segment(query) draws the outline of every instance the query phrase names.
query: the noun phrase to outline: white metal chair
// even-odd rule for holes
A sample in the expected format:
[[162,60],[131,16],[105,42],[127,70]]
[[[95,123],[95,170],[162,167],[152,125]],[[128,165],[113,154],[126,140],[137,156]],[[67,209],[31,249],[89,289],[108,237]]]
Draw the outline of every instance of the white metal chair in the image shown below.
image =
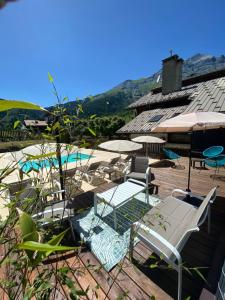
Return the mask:
[[125,171],[124,180],[125,181],[129,178],[134,178],[132,179],[139,180],[145,182],[146,186],[148,187],[151,181],[151,168],[149,167],[149,163],[148,158],[144,157],[132,157],[131,165],[129,168],[129,165]]
[[180,253],[192,232],[199,231],[199,227],[205,220],[207,216],[210,203],[215,196],[216,188],[213,188],[203,200],[200,206],[196,207],[172,196],[175,191],[172,192],[172,195],[164,199],[155,207],[148,212],[141,221],[134,223],[131,228],[130,245],[130,260],[133,256],[133,251],[134,237],[136,237],[142,241],[146,245],[150,248],[178,272],[178,300],[181,300],[182,290],[182,259]]
[[[68,219],[69,224],[73,238],[73,240],[75,240],[75,236],[72,223],[71,220],[72,215],[73,217],[73,210],[70,206],[70,200],[61,200],[57,201],[53,201],[46,206],[42,208],[42,210],[32,215],[32,218],[38,222],[42,227],[47,226],[54,223],[64,221],[62,220]],[[54,193],[52,194],[58,194],[58,199],[61,199],[60,194],[61,194],[66,191],[62,190],[61,190]]]

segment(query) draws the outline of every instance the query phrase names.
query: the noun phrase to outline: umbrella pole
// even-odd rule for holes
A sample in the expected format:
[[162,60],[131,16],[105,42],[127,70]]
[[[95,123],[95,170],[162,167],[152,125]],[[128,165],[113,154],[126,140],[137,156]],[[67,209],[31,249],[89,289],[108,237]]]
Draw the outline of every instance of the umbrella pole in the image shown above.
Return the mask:
[[187,192],[191,192],[190,187],[190,180],[191,170],[191,166],[192,150],[192,137],[193,133],[191,131],[190,136],[190,145],[189,158],[189,162],[188,177],[188,181]]
[[146,158],[148,155],[148,146],[147,148],[148,144],[146,143],[145,142],[146,152]]

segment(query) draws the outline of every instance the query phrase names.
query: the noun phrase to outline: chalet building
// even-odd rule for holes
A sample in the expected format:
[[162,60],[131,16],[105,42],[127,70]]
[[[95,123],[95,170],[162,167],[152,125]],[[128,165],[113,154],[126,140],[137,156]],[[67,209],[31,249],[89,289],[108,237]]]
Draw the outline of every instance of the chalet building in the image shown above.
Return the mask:
[[26,128],[31,130],[36,133],[40,133],[44,131],[48,125],[48,123],[44,120],[24,120],[24,124]]
[[[211,111],[225,113],[225,69],[220,70],[194,77],[192,77],[182,80],[182,68],[183,60],[176,55],[163,60],[162,75],[162,83],[161,87],[154,88],[151,92],[130,105],[128,108],[136,111],[136,117],[116,132],[120,134],[125,134],[132,138],[141,135],[151,134],[151,129],[163,121],[181,114],[199,111]],[[225,145],[225,129],[221,129],[202,132],[197,132],[194,136],[194,140],[195,150],[201,151],[207,147],[213,145]],[[157,134],[157,136],[164,138],[167,142],[165,147],[184,150],[189,148],[189,135],[184,133]]]

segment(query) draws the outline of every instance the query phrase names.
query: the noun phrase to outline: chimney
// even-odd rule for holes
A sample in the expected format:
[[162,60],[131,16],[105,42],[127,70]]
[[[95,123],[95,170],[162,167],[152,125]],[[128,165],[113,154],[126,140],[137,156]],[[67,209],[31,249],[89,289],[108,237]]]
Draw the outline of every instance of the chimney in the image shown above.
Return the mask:
[[167,58],[162,61],[163,65],[162,74],[162,94],[165,95],[180,90],[182,85],[182,71],[183,59],[179,58],[177,54]]

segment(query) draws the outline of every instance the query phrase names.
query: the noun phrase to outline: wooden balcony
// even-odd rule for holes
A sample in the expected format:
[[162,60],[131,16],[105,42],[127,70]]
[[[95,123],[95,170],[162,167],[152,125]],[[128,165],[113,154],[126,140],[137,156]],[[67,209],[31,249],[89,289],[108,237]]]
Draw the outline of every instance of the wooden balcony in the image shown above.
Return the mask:
[[[127,257],[109,272],[106,272],[100,265],[96,258],[84,244],[79,255],[69,252],[63,255],[52,258],[49,262],[53,265],[57,260],[58,266],[69,266],[71,269],[71,275],[78,289],[87,290],[87,296],[82,296],[81,299],[158,299],[164,300],[171,299],[176,299],[177,291],[177,272],[168,268],[166,264],[162,263],[156,268],[149,268],[153,262],[150,256],[153,253],[140,242],[135,247],[134,255],[135,263],[131,264]],[[199,299],[200,294],[203,287],[208,288],[211,292],[215,292],[219,278],[219,270],[223,263],[225,250],[225,169],[220,170],[220,178],[213,179],[209,176],[214,174],[214,170],[197,169],[191,169],[191,191],[204,196],[213,186],[218,186],[218,196],[212,207],[212,216],[211,233],[207,234],[207,220],[201,227],[199,232],[192,234],[189,240],[181,253],[185,267],[194,268],[202,268],[200,271],[207,281],[206,283],[197,273],[193,268],[190,273],[184,270],[183,275],[183,300],[190,296],[190,299]],[[161,198],[169,195],[174,188],[178,188],[185,189],[187,184],[188,158],[181,159],[181,164],[185,166],[184,170],[168,167],[164,164],[157,167],[152,167],[152,171],[155,175],[157,183],[159,186],[159,194]],[[78,196],[74,203],[77,208],[92,206],[94,193],[104,191],[119,183],[111,182],[99,186],[93,190]],[[66,290],[59,288],[57,295],[57,299],[66,299]]]

